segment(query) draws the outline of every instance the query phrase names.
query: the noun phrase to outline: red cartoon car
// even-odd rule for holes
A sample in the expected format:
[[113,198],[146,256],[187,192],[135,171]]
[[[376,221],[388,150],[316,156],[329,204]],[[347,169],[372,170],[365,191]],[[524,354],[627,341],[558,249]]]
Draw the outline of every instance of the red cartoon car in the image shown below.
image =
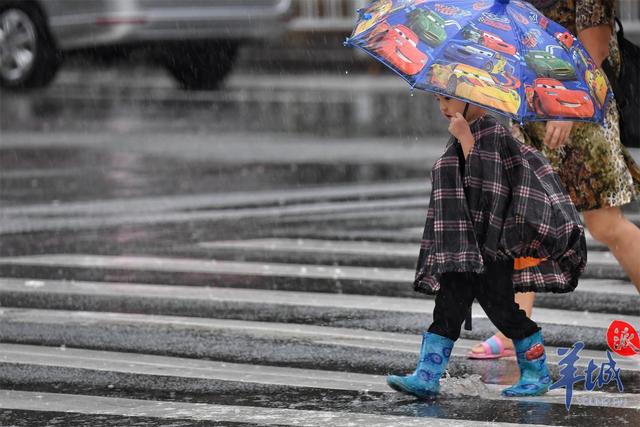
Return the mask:
[[377,26],[370,34],[367,41],[367,47],[386,60],[404,74],[409,75],[414,75],[421,71],[429,60],[428,56],[417,48],[419,38],[412,30],[405,26],[399,24],[392,27],[385,21]]
[[516,55],[516,49],[513,45],[509,44],[504,41],[498,36],[489,32],[483,31],[482,34],[482,39],[484,46],[485,46],[496,51],[502,52],[511,55]]
[[563,117],[588,118],[594,116],[594,106],[591,98],[585,91],[567,89],[560,81],[548,78],[540,78],[535,80],[534,86],[527,86],[525,90],[527,101],[530,107],[538,116],[555,117]]
[[559,32],[554,34],[555,37],[567,51],[572,47],[575,40],[574,36],[571,33],[567,32],[561,33]]
[[512,45],[507,43],[495,34],[479,29],[475,25],[470,25],[465,27],[462,34],[465,39],[472,40],[474,43],[481,44],[489,49],[511,55],[516,55],[516,48]]

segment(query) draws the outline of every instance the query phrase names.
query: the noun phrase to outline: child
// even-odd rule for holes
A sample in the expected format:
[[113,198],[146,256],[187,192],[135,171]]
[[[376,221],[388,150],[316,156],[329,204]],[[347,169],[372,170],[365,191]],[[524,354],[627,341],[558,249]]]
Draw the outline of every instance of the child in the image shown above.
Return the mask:
[[439,391],[439,380],[447,365],[454,343],[459,337],[461,327],[475,298],[498,329],[514,341],[521,376],[519,382],[501,392],[506,396],[528,396],[546,394],[551,383],[540,329],[514,301],[514,292],[540,291],[568,292],[573,290],[586,263],[586,243],[583,230],[576,210],[547,161],[541,154],[511,137],[509,132],[480,107],[442,96],[437,96],[442,114],[449,120],[449,131],[452,135],[444,154],[436,163],[432,171],[432,191],[414,285],[417,291],[436,294],[433,322],[423,337],[418,365],[413,374],[402,377],[393,375],[387,377],[387,383],[395,390],[421,397],[436,395]]

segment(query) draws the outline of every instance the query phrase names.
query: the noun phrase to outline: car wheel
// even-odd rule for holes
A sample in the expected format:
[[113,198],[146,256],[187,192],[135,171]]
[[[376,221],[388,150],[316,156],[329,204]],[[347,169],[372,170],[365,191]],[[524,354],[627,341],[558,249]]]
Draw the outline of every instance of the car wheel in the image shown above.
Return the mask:
[[173,76],[179,81],[183,88],[191,90],[205,90],[216,89],[231,70],[238,48],[237,43],[209,42],[186,44],[163,56],[162,61]]
[[58,69],[62,59],[62,54],[56,47],[49,33],[45,19],[40,10],[35,6],[26,2],[10,2],[0,5],[0,86],[11,89],[32,88],[44,86],[52,80]]
[[490,62],[488,62],[484,64],[484,70],[488,72],[491,72],[493,69],[493,64]]
[[448,81],[447,83],[447,87],[446,89],[449,94],[454,95],[456,94],[457,85],[458,85],[457,79],[455,76],[451,76]]

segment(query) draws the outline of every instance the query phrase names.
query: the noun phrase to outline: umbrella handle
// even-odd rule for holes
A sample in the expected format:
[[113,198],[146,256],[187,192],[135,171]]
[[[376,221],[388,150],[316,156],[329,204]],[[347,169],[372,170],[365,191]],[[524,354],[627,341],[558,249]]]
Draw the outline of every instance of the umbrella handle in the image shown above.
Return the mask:
[[466,103],[463,113],[463,117],[466,121],[466,115],[468,111],[469,105],[469,103]]

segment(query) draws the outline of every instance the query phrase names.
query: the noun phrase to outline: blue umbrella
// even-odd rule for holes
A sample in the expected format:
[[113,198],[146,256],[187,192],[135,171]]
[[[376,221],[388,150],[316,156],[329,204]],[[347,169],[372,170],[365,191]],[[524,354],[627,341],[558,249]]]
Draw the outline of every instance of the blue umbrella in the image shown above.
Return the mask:
[[565,28],[547,18],[528,2],[516,0],[376,0],[359,11],[360,15],[353,32],[345,44],[362,49],[403,77],[412,87],[459,99],[505,115],[517,121],[556,120],[588,121],[602,123],[606,105],[612,94],[606,79],[577,38]]

